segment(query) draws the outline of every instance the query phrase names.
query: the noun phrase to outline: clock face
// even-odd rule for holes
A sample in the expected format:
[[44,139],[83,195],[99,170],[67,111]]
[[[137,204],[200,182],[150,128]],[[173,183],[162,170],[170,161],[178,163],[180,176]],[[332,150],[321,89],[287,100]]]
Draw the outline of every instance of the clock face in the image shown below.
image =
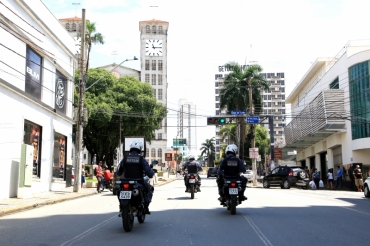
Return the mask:
[[149,56],[162,56],[163,49],[162,48],[163,45],[162,40],[156,39],[148,39],[147,41],[146,39],[145,49],[146,55]]

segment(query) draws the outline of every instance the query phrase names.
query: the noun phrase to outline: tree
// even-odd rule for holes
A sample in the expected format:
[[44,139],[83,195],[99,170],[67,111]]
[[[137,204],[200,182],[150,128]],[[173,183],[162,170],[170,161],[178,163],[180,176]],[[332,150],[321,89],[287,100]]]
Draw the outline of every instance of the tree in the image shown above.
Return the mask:
[[207,166],[210,167],[211,161],[214,160],[215,150],[215,139],[214,137],[210,139],[206,139],[204,143],[200,144],[203,146],[199,149],[203,152],[201,152],[201,156],[205,155],[207,156],[208,164]]
[[[257,115],[261,113],[263,108],[262,105],[262,101],[261,90],[269,90],[270,84],[260,73],[262,72],[262,68],[259,64],[254,64],[247,67],[247,69],[243,71],[238,63],[234,62],[231,62],[224,65],[233,72],[226,75],[224,85],[220,92],[220,108],[226,108],[228,112],[235,110],[247,110],[250,114],[251,108],[249,104],[249,90],[252,90],[252,101],[254,108],[254,114]],[[237,123],[241,126],[240,133],[240,143],[239,147],[240,151],[240,158],[244,160],[244,146],[246,130],[245,118],[239,118]],[[251,82],[252,88],[248,87]]]
[[91,49],[93,44],[104,44],[104,39],[101,33],[96,32],[96,23],[94,22],[90,23],[88,20],[86,23],[86,29],[85,40],[87,47],[86,46],[88,53],[87,51],[86,69],[86,73],[88,73],[89,65],[89,60]]
[[89,117],[87,125],[85,125],[83,133],[83,144],[87,149],[91,155],[97,154],[98,160],[106,160],[110,166],[113,162],[113,153],[115,149],[119,144],[120,128],[121,130],[121,136],[144,136],[149,143],[154,137],[154,130],[160,129],[162,120],[166,117],[167,111],[164,105],[156,101],[153,95],[152,88],[149,84],[143,83],[132,76],[127,76],[117,79],[111,74],[106,75],[107,70],[101,69],[90,69],[87,81],[87,87],[103,76],[106,76],[102,79],[85,93],[85,104],[88,109],[88,113]]
[[235,143],[236,141],[236,124],[229,124],[225,125],[222,125],[224,126],[220,129],[219,134],[221,137],[221,141],[223,142],[227,136],[228,139],[228,143],[227,144]]

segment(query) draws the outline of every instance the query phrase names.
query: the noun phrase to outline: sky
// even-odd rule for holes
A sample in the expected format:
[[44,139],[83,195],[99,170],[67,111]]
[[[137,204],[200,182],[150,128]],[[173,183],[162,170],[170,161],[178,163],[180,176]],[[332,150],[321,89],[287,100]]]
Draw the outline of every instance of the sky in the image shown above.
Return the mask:
[[[349,41],[370,39],[369,20],[370,1],[366,0],[219,0],[189,0],[185,1],[157,0],[41,0],[57,18],[80,17],[82,8],[86,8],[86,19],[96,23],[98,31],[104,36],[105,44],[93,46],[90,61],[91,67],[98,67],[113,63],[119,63],[128,58],[140,57],[140,42],[139,21],[155,19],[169,22],[168,41],[168,108],[178,110],[178,99],[183,98],[197,106],[197,134],[198,150],[204,141],[215,136],[215,126],[206,126],[206,116],[215,115],[215,98],[214,79],[218,66],[233,61],[243,64],[256,60],[263,68],[264,72],[285,72],[286,97],[301,80],[312,64],[319,57],[334,57]],[[169,110],[168,119],[168,146],[171,146],[170,140],[176,138],[176,114]],[[130,61],[122,65],[140,70],[140,61]]]

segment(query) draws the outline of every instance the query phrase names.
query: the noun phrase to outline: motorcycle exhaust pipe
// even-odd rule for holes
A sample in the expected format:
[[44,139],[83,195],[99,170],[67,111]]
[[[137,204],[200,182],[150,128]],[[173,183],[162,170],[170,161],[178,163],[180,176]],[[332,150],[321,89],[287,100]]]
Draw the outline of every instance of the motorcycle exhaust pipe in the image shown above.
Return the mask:
[[133,192],[134,197],[135,196],[139,195],[139,190],[138,189],[134,189]]

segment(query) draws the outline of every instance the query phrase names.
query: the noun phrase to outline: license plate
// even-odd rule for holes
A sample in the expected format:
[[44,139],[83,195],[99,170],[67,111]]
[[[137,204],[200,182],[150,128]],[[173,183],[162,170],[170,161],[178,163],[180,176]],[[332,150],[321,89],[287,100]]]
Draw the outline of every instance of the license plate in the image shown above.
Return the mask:
[[236,188],[229,188],[229,194],[233,195],[237,195],[238,193],[238,189]]
[[133,192],[129,191],[121,191],[120,193],[120,197],[118,198],[123,199],[131,199],[131,193]]
[[195,179],[189,179],[189,183],[195,183]]

